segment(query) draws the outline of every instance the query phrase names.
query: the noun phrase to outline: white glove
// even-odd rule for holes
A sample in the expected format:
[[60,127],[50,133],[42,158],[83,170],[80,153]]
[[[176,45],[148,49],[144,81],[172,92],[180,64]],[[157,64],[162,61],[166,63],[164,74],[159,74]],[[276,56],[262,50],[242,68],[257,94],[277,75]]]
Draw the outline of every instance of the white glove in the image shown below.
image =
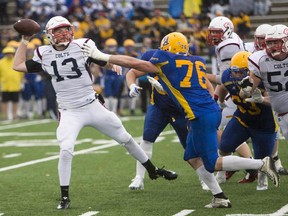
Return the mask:
[[82,49],[83,51],[85,56],[90,57],[94,59],[108,62],[110,58],[111,55],[103,53],[95,46],[92,47],[90,46],[86,43],[84,43]]
[[129,88],[130,89],[129,94],[130,97],[135,97],[139,95],[140,94],[140,90],[142,90],[142,88],[133,83],[133,84],[130,85]]
[[243,96],[246,97],[250,97],[251,95],[251,94],[253,83],[249,78],[249,76],[248,76],[244,78],[238,83],[241,88],[241,94],[245,95]]
[[155,89],[160,93],[166,93],[166,92],[163,88],[163,87],[157,80],[150,76],[146,77],[148,78],[148,80]]
[[227,107],[228,107],[228,105],[225,99],[224,102],[220,102],[219,99],[217,102],[221,110],[222,110]]
[[260,89],[256,88],[252,94],[252,97],[250,98],[246,98],[245,101],[248,102],[262,103],[264,101],[264,97],[263,97]]

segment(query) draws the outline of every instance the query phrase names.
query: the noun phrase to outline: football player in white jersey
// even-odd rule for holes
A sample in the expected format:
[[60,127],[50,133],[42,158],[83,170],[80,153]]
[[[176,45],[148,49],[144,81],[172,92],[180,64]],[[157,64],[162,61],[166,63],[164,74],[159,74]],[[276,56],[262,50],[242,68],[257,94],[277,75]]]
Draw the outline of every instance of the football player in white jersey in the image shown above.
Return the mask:
[[133,138],[126,130],[117,115],[105,108],[95,95],[92,85],[93,81],[89,66],[91,62],[113,69],[117,72],[121,72],[121,67],[102,61],[96,61],[85,56],[81,48],[86,43],[92,46],[96,46],[92,40],[85,38],[73,40],[73,29],[71,24],[66,18],[59,16],[55,16],[49,20],[46,26],[45,33],[49,41],[50,45],[40,46],[34,52],[34,57],[30,60],[26,60],[26,53],[29,36],[22,36],[22,41],[17,50],[13,67],[15,70],[23,72],[36,72],[43,71],[47,73],[51,76],[53,86],[56,92],[59,111],[59,124],[57,130],[57,138],[60,144],[60,153],[59,157],[58,170],[61,192],[61,200],[56,209],[66,209],[70,207],[69,189],[72,161],[75,142],[81,129],[86,126],[91,126],[108,136],[112,138],[120,144],[136,159],[146,168],[150,178],[155,179],[162,177],[169,180],[176,179],[177,175],[175,172],[159,169],[152,164],[148,157]]
[[[243,83],[242,92],[242,97],[248,97],[252,95],[252,99],[256,102],[260,103],[269,101],[278,118],[279,125],[286,140],[288,140],[288,80],[287,76],[288,66],[288,27],[284,25],[280,24],[279,25],[275,25],[268,29],[265,36],[265,41],[266,49],[253,53],[249,58],[249,68],[251,72],[250,79],[246,79]],[[261,81],[263,82],[269,97],[262,97],[255,92],[254,91]]]
[[[212,74],[207,74],[208,79],[213,83],[216,83],[214,97],[216,101],[218,100],[219,90],[219,85],[221,85],[221,77],[223,72],[230,67],[230,63],[231,59],[237,52],[245,50],[243,42],[239,36],[234,32],[234,26],[232,22],[229,18],[223,16],[219,16],[212,19],[208,27],[207,34],[207,44],[215,46],[215,52],[218,66],[220,74],[216,75]],[[218,134],[220,140],[221,135],[222,131],[229,121],[233,115],[237,108],[229,96],[228,97],[224,104],[219,104],[222,109],[222,119],[219,127]],[[253,157],[249,147],[245,141],[237,149],[238,154],[246,158]],[[217,180],[220,184],[226,182],[226,178],[229,179],[233,173],[227,172],[228,176],[225,176],[225,172],[217,172]]]
[[[254,35],[254,41],[252,42],[248,42],[244,44],[246,50],[252,53],[256,52],[257,51],[264,50],[266,47],[265,40],[265,36],[268,31],[272,26],[268,24],[260,24],[256,29]],[[280,175],[288,175],[288,171],[283,167],[280,159],[278,156],[278,139],[280,135],[280,127],[277,134],[277,139],[275,144],[274,149],[272,156],[272,158],[275,163],[276,168]],[[258,176],[258,183],[260,178]]]

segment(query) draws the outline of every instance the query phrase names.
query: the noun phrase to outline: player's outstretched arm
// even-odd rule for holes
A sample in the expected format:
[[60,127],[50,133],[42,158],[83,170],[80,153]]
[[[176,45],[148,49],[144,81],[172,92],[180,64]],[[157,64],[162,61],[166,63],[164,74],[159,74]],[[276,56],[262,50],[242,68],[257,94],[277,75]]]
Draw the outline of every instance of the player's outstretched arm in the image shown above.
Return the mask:
[[22,36],[22,39],[20,44],[16,51],[14,59],[13,68],[15,70],[21,72],[27,72],[26,64],[25,63],[26,59],[26,55],[27,47],[30,37],[31,36]]
[[150,62],[149,61],[139,60],[139,59],[124,55],[112,55],[106,54],[102,52],[95,46],[92,47],[85,43],[83,46],[83,51],[85,55],[94,59],[105,61],[114,64],[119,65],[123,67],[129,68],[133,68],[147,73],[158,73],[159,71],[158,67],[154,65]]

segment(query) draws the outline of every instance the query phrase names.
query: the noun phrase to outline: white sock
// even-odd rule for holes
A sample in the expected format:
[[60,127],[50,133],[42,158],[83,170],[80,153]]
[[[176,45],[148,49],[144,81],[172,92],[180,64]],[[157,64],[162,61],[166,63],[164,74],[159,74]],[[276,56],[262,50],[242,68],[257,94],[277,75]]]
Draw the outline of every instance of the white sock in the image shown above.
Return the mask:
[[[147,155],[150,160],[152,157],[153,143],[151,142],[147,142],[149,141],[142,140],[141,144],[140,145],[140,146],[144,151]],[[146,170],[143,166],[139,161],[137,161],[136,166],[136,176],[138,176],[144,179],[145,174]]]
[[216,179],[216,178],[213,173],[208,172],[204,167],[204,165],[201,165],[196,171],[196,172],[201,180],[208,186],[213,195],[218,194],[222,192],[223,192],[221,188]]
[[263,164],[263,161],[260,159],[253,159],[236,156],[230,155],[232,156],[226,156],[222,157],[223,161],[222,170],[229,171],[235,171],[240,170],[253,169],[257,170],[261,168]]

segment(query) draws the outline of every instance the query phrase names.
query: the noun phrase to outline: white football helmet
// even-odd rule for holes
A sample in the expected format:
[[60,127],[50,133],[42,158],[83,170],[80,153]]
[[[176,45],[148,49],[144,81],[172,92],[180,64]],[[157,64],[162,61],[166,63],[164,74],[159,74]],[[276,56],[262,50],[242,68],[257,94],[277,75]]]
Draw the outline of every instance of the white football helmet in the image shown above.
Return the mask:
[[231,36],[234,31],[234,26],[232,22],[229,18],[223,16],[219,16],[212,19],[208,27],[207,33],[207,37],[206,37],[208,45],[217,45],[224,40],[225,40],[231,37]]
[[[51,45],[60,46],[64,45],[67,46],[73,39],[74,38],[73,33],[72,24],[65,18],[61,16],[54,16],[56,17],[52,17],[47,23],[44,32],[46,35],[48,40]],[[56,33],[55,35],[55,29],[61,28],[64,27],[68,27],[66,32]]]
[[284,25],[280,24],[279,24],[271,27],[266,33],[265,39],[266,49],[267,54],[276,59],[282,59],[287,57],[288,55],[288,27]]
[[262,50],[266,48],[265,41],[265,36],[268,31],[272,26],[268,24],[262,24],[258,26],[255,31],[254,36],[254,46],[256,50]]

